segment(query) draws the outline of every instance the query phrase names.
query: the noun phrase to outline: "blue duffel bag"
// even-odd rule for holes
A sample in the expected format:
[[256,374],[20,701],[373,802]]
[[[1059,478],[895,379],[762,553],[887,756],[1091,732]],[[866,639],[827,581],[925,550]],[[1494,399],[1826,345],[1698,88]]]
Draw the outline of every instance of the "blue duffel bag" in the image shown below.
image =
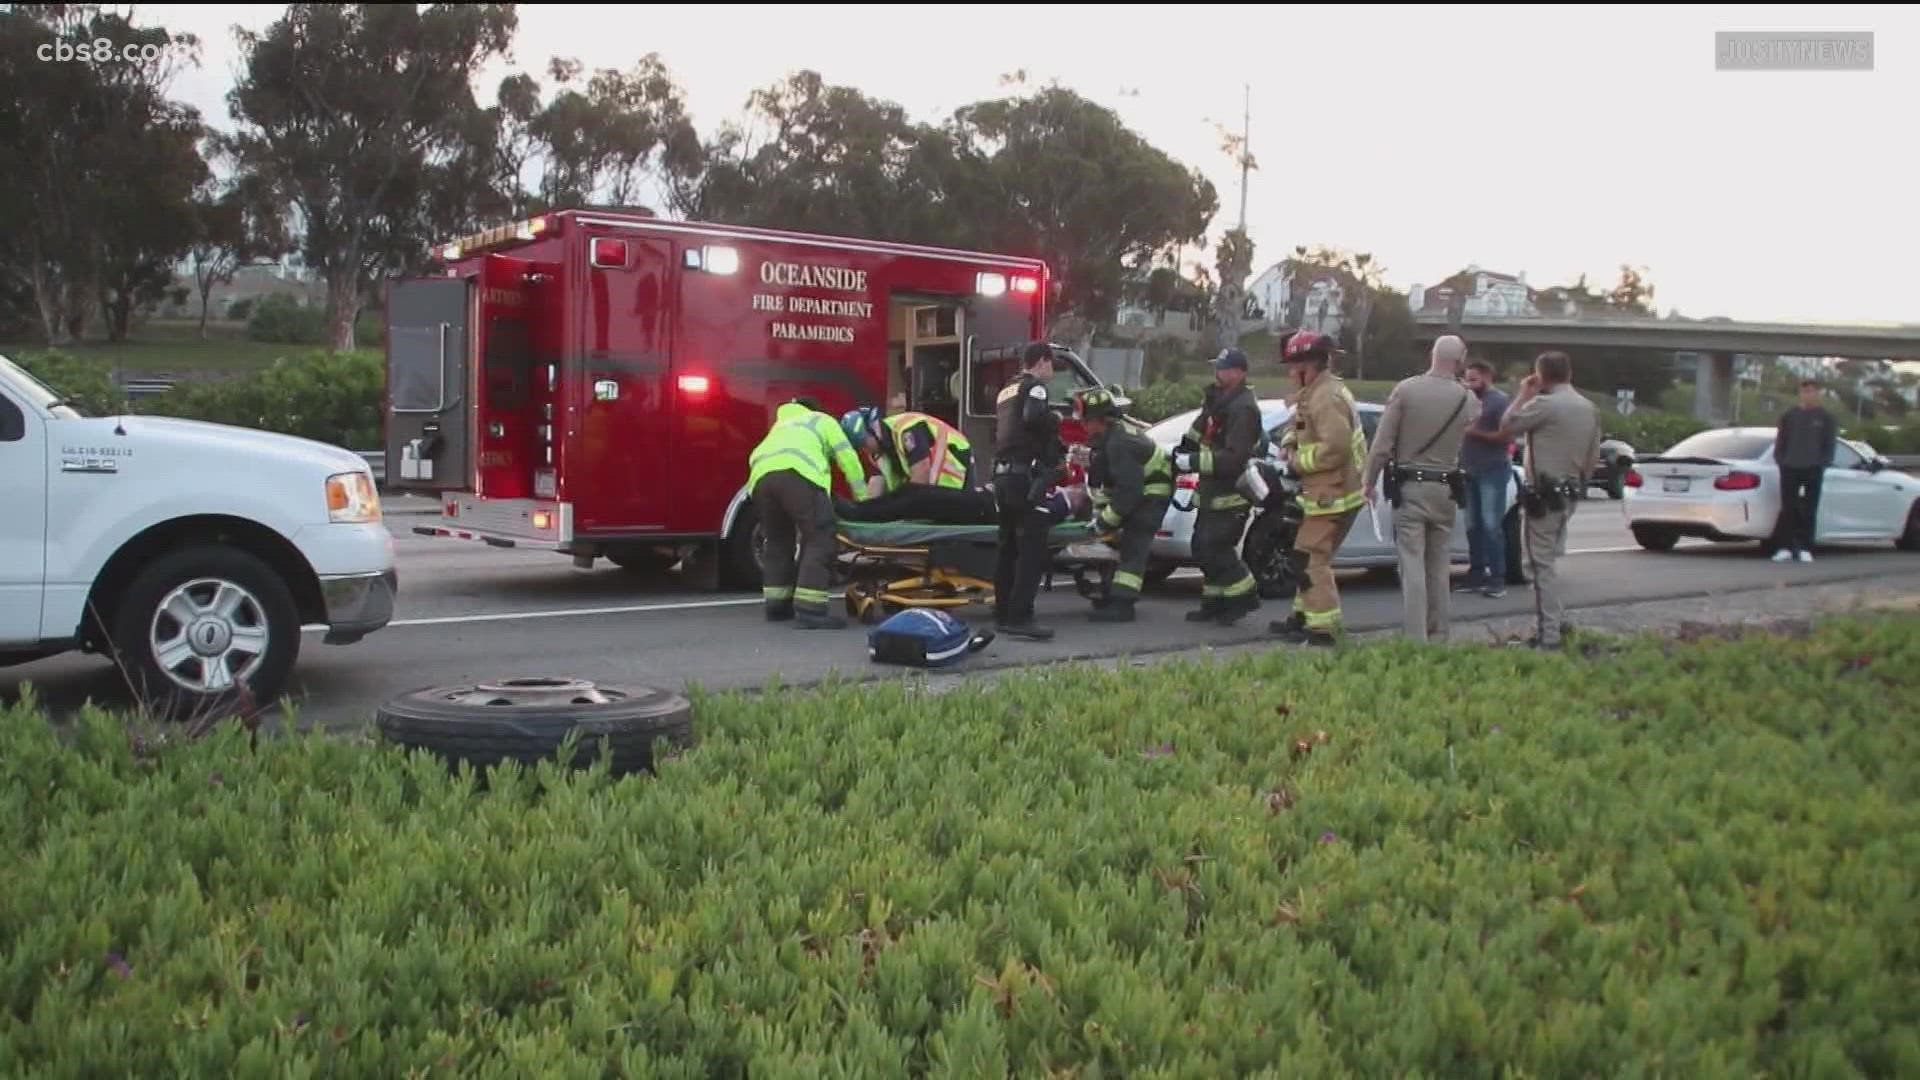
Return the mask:
[[985,648],[995,637],[991,631],[976,633],[965,623],[942,611],[916,608],[902,611],[890,617],[868,633],[869,657],[876,662],[921,667],[941,667],[955,664],[969,654]]

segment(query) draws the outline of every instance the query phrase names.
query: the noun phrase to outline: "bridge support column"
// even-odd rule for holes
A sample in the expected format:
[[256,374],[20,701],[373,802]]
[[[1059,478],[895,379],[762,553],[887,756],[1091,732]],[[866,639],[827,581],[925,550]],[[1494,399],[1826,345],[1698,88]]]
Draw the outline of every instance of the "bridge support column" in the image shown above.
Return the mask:
[[1732,394],[1734,378],[1734,354],[1725,352],[1700,353],[1697,363],[1695,417],[1713,424],[1722,425],[1730,422],[1732,410]]

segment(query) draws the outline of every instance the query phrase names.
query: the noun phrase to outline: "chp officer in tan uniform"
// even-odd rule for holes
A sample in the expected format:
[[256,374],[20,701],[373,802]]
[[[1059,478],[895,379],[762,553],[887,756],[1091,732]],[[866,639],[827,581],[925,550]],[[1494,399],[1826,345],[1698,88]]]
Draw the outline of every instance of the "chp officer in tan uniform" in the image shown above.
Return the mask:
[[1523,557],[1527,560],[1536,602],[1537,636],[1528,643],[1536,648],[1557,649],[1569,628],[1557,571],[1557,560],[1564,555],[1568,525],[1577,501],[1582,497],[1599,461],[1601,426],[1597,408],[1571,385],[1571,359],[1563,352],[1545,352],[1536,359],[1535,373],[1523,380],[1520,391],[1505,415],[1498,437],[1502,442],[1517,435],[1525,437],[1525,489],[1521,492]]
[[1391,505],[1403,602],[1403,633],[1413,641],[1446,641],[1449,635],[1450,541],[1458,510],[1465,505],[1465,474],[1456,465],[1466,430],[1478,413],[1478,400],[1459,380],[1459,367],[1466,354],[1466,344],[1456,335],[1444,335],[1432,347],[1429,372],[1402,380],[1391,392],[1365,465],[1363,494],[1368,503],[1374,503],[1382,480]]
[[1304,565],[1305,586],[1296,592],[1291,619],[1270,623],[1269,629],[1284,640],[1319,645],[1333,645],[1342,622],[1341,605],[1331,563],[1364,505],[1360,469],[1366,454],[1365,436],[1352,396],[1340,378],[1331,371],[1333,344],[1325,335],[1302,331],[1288,337],[1281,354],[1299,391],[1293,405],[1291,422],[1281,443],[1302,486],[1300,505],[1305,515],[1296,535],[1293,556],[1296,569]]

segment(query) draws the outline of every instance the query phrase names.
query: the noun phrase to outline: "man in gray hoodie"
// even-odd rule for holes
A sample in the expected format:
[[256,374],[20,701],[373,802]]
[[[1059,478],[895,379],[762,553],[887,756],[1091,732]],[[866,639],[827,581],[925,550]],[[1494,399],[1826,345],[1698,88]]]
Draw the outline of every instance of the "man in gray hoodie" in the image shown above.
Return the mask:
[[1796,557],[1803,563],[1810,563],[1824,472],[1834,459],[1837,436],[1837,421],[1821,404],[1821,389],[1816,379],[1802,379],[1799,389],[1800,405],[1784,412],[1778,422],[1774,455],[1781,477],[1781,514],[1776,533],[1780,545],[1773,561],[1785,562]]

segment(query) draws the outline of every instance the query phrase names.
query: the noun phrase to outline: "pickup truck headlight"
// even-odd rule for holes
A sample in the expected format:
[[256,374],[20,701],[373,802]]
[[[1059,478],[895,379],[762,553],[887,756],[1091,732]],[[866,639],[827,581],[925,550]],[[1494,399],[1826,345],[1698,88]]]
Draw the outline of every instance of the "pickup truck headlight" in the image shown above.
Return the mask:
[[326,499],[330,522],[338,523],[368,523],[381,521],[382,513],[378,496],[370,475],[365,472],[348,472],[329,477],[326,482]]

